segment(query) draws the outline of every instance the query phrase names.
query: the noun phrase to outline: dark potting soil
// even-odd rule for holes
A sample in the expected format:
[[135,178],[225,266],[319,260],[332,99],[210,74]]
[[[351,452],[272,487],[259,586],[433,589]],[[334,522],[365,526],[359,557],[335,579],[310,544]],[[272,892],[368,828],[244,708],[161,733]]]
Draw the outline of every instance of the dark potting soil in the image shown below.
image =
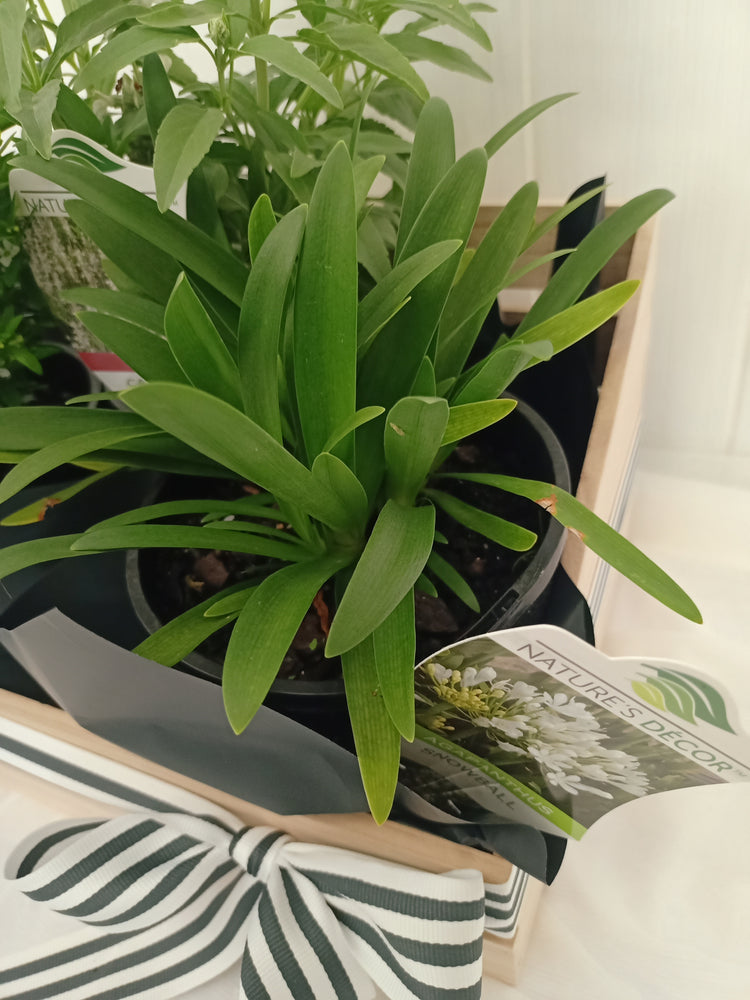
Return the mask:
[[[259,581],[280,564],[270,560],[234,552],[190,549],[149,549],[140,551],[141,580],[147,600],[160,621],[167,622],[234,583],[255,579]],[[526,553],[513,552],[458,524],[437,508],[437,528],[449,541],[438,546],[439,553],[468,581],[484,614],[509,588],[534,555],[536,546]],[[551,476],[535,437],[517,433],[510,418],[470,439],[455,450],[443,468],[445,472],[496,472],[546,479]],[[282,664],[278,677],[311,681],[330,680],[340,676],[340,661],[324,657],[327,627],[334,610],[332,586],[326,584],[307,613]],[[480,617],[437,580],[438,597],[420,591],[416,593],[417,662],[468,633]],[[536,504],[484,485],[444,479],[437,486],[466,502],[539,533],[543,531],[548,517]],[[233,498],[254,489],[249,485],[230,481],[172,480],[168,499],[211,496]],[[196,651],[218,664],[223,661],[232,626],[227,625],[203,642]],[[279,525],[270,507],[268,525]],[[188,523],[200,524],[200,517],[183,519]]]

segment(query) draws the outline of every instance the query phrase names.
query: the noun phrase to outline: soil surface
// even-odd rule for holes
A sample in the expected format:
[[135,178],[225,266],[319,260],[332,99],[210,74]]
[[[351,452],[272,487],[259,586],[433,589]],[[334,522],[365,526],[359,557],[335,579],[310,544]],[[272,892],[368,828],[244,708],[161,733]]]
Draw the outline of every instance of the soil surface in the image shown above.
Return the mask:
[[[147,549],[140,552],[141,579],[146,597],[159,620],[166,622],[232,584],[251,579],[260,580],[278,565],[271,560],[232,552],[189,549]],[[436,549],[463,576],[477,596],[482,616],[505,594],[534,555],[537,546],[524,553],[515,553],[458,524],[438,508],[437,529],[449,540]],[[499,424],[467,440],[454,451],[443,469],[454,472],[498,472],[548,480],[552,475],[547,455],[541,451],[538,438],[515,413]],[[308,611],[280,669],[279,678],[329,681],[340,676],[340,661],[323,656],[328,624],[334,609],[332,587],[326,584]],[[416,592],[417,661],[471,632],[479,617],[433,576],[440,596]],[[540,533],[545,530],[549,517],[534,503],[479,484],[442,479],[438,487],[471,504]],[[254,490],[252,486],[235,482],[176,479],[169,480],[169,493],[158,499],[211,496],[233,498]],[[232,625],[218,631],[198,647],[198,653],[220,664],[223,660]],[[186,523],[200,524],[200,517],[185,518]],[[278,525],[270,509],[269,525]]]

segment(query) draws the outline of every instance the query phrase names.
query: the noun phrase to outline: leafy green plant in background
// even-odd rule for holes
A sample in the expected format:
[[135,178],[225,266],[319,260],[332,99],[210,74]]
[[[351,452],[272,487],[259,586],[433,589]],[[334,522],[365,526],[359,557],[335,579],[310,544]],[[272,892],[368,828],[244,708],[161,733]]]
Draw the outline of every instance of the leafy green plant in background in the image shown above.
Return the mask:
[[27,257],[23,247],[23,234],[8,187],[8,157],[0,148],[0,406],[20,405],[28,401],[39,384],[38,376],[42,375],[41,361],[55,351],[55,346],[44,342],[44,338],[51,336],[57,325],[32,277]]
[[[325,655],[340,657],[358,756],[373,815],[381,822],[388,815],[397,779],[400,740],[414,738],[414,592],[435,580],[475,607],[476,601],[466,581],[446,571],[435,529],[435,508],[511,550],[529,549],[534,533],[451,497],[439,467],[461,439],[507,416],[514,403],[500,397],[518,373],[576,342],[614,314],[635,291],[636,282],[624,282],[579,303],[578,297],[610,256],[672,195],[656,190],[635,198],[602,223],[563,264],[513,338],[501,340],[483,359],[468,363],[484,317],[501,289],[516,279],[519,257],[543,232],[534,223],[538,187],[528,183],[510,200],[475,251],[465,251],[483,191],[488,149],[475,149],[456,160],[452,119],[444,101],[430,100],[418,119],[389,270],[362,296],[359,281],[359,217],[368,191],[344,141],[334,145],[317,177],[309,200],[277,220],[266,197],[256,201],[249,224],[250,267],[201,229],[84,165],[30,155],[17,163],[79,196],[68,209],[105,251],[123,280],[119,290],[83,289],[72,292],[88,328],[147,381],[118,394],[128,411],[47,408],[7,410],[0,422],[0,449],[18,461],[0,487],[2,501],[62,462],[102,463],[249,481],[261,492],[235,501],[189,500],[140,508],[101,522],[80,534],[10,545],[0,555],[3,576],[36,562],[122,548],[185,547],[231,550],[273,560],[273,570],[260,582],[243,584],[169,623],[137,649],[145,656],[173,665],[217,628],[233,623],[222,682],[227,713],[234,730],[242,731],[262,702],[303,617],[323,585],[332,584],[337,598]],[[540,504],[616,567],[672,609],[696,621],[700,615],[689,597],[643,554],[555,485],[495,475],[482,481]],[[203,517],[200,525],[177,524],[173,518],[190,513]]]
[[[66,15],[57,26],[42,0],[0,0],[0,103],[6,124],[22,125],[25,138],[40,155],[49,157],[52,125],[73,129],[140,163],[153,155],[160,207],[170,205],[175,190],[189,178],[188,209],[190,219],[218,240],[246,252],[248,214],[260,194],[268,193],[278,214],[308,201],[319,168],[336,142],[344,139],[357,166],[357,183],[366,187],[381,168],[393,181],[392,197],[366,210],[359,245],[367,266],[379,278],[387,268],[387,251],[394,239],[411,135],[428,93],[413,63],[426,62],[488,80],[488,75],[464,49],[433,37],[434,30],[449,26],[471,46],[490,49],[490,40],[473,13],[493,11],[489,6],[439,0],[409,0],[331,3],[313,2],[273,6],[266,0],[203,0],[199,2],[121,3],[111,0],[64,4]],[[173,50],[188,44],[210,58],[212,80],[201,80]],[[380,120],[384,113],[397,124],[398,132]]]

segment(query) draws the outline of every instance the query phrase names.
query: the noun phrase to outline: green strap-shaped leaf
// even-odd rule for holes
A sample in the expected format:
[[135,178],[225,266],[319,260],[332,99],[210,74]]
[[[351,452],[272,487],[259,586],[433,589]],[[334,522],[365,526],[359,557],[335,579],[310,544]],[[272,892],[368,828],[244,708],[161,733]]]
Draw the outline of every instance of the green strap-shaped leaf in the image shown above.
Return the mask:
[[506,284],[509,286],[514,284],[526,275],[554,260],[567,256],[574,252],[574,248],[566,249],[556,250],[535,259],[528,263],[513,269],[508,277]]
[[20,94],[20,103],[14,116],[22,127],[24,136],[41,156],[47,158],[51,157],[52,117],[55,111],[60,87],[60,80],[49,80],[41,89],[35,92],[22,88]]
[[164,308],[157,303],[132,293],[117,291],[106,288],[86,288],[82,287],[67,290],[61,293],[64,300],[85,306],[102,314],[118,318],[159,336],[164,336]]
[[283,568],[265,579],[252,594],[242,610],[232,633],[225,659],[222,685],[225,709],[230,723],[235,732],[240,733],[249,723],[264,699],[301,622],[321,587],[344,563],[340,557],[329,556]]
[[700,623],[703,618],[692,600],[670,577],[643,553],[572,496],[553,484],[500,475],[484,474],[461,474],[460,479],[482,483],[534,500],[565,526],[571,528],[586,545],[612,566],[662,603],[692,621]]
[[49,494],[17,510],[0,520],[0,525],[4,527],[34,524],[42,520],[50,506],[59,504],[79,494],[92,485],[116,470],[111,470],[98,472],[77,482],[70,486],[60,490],[56,490],[54,494]]
[[488,157],[494,156],[509,140],[539,115],[552,106],[570,97],[575,96],[575,93],[564,93],[543,100],[534,104],[516,116],[488,140],[485,147]]
[[301,39],[315,45],[340,51],[393,79],[397,80],[407,87],[422,101],[428,101],[429,95],[426,86],[407,58],[371,25],[363,23],[337,23],[332,20],[323,23],[316,29],[302,29],[297,33]]
[[[414,288],[409,302],[381,331],[364,360],[359,385],[361,402],[391,405],[407,394],[426,355],[461,258],[456,252]],[[457,239],[465,243],[471,232],[481,197],[486,170],[486,158],[483,150],[472,150],[454,164],[433,191],[414,225],[402,252],[401,259],[406,259],[427,247],[446,239]]]
[[[227,615],[237,615],[241,611],[249,596],[247,585],[245,591],[232,594],[227,590],[218,595],[220,599],[216,601],[213,605],[205,610],[204,615],[208,618],[221,618]],[[253,590],[257,589],[257,583],[248,589]]]
[[289,39],[273,35],[257,35],[245,40],[242,45],[242,52],[265,61],[292,77],[303,82],[330,104],[339,109],[343,109],[343,102],[336,88],[327,78],[313,61],[300,53]]
[[208,152],[224,122],[224,112],[215,108],[206,108],[194,103],[180,103],[173,107],[166,115],[159,129],[155,144],[153,165],[158,207],[163,212],[170,208],[181,187],[187,182],[189,176]]
[[410,394],[416,396],[433,396],[442,395],[437,390],[434,368],[429,357],[425,357],[423,360],[412,387]]
[[223,249],[213,240],[196,227],[170,212],[162,215],[154,201],[146,195],[131,188],[86,166],[54,158],[48,161],[40,157],[24,156],[14,160],[14,165],[30,171],[55,183],[81,198],[125,228],[139,235],[180,262],[191,271],[203,278],[236,305],[240,305],[247,277],[247,269],[235,255]]
[[187,181],[186,194],[186,212],[188,220],[219,243],[224,249],[229,249],[231,245],[227,236],[218,207],[218,202],[227,193],[230,183],[227,168],[222,164],[211,158],[209,153],[193,171]]
[[486,400],[495,399],[508,388],[516,377],[524,370],[537,362],[549,360],[553,354],[553,346],[544,340],[530,344],[507,342],[494,351],[483,361],[477,364],[451,391],[451,404],[456,407]]
[[165,310],[165,329],[167,341],[176,361],[192,385],[236,407],[241,407],[239,375],[236,365],[217,330],[184,274],[178,278]]
[[71,544],[79,538],[79,534],[68,534],[50,537],[38,538],[7,546],[0,550],[0,578],[4,578],[23,569],[46,562],[89,554],[71,550]]
[[175,501],[166,501],[129,510],[98,522],[98,528],[136,524],[171,516],[181,516],[195,514],[205,514],[202,523],[206,523],[208,517],[214,518],[231,515],[247,517],[252,516],[271,518],[275,517],[275,513],[269,512],[268,507],[272,499],[267,493],[254,496],[244,497],[233,500],[221,500],[213,498]]
[[313,478],[328,492],[338,497],[342,510],[346,512],[346,520],[343,526],[358,539],[363,535],[368,515],[368,506],[367,497],[362,485],[352,471],[341,459],[327,452],[321,452],[313,462],[312,471]]
[[152,141],[156,141],[159,130],[164,120],[177,103],[168,74],[160,56],[156,53],[150,53],[143,58],[142,73],[143,97]]
[[335,496],[320,486],[310,471],[264,430],[242,413],[221,400],[192,387],[159,382],[134,387],[121,393],[121,397],[134,411],[208,458],[267,490],[283,500],[287,500],[321,521],[335,528],[346,522],[346,515]]
[[14,495],[21,489],[48,472],[66,463],[88,454],[118,443],[154,433],[154,428],[137,421],[128,427],[113,429],[96,430],[50,444],[24,459],[8,472],[0,484],[0,504]]
[[131,323],[106,314],[94,312],[85,312],[77,314],[80,320],[107,348],[117,355],[140,376],[147,381],[164,381],[187,383],[188,379],[178,364],[166,340],[159,336]]
[[334,617],[326,646],[326,656],[334,656],[349,651],[374,631],[404,598],[414,585],[428,559],[433,543],[435,514],[433,506],[405,507],[389,499],[381,510]]
[[23,37],[26,8],[25,0],[3,0],[0,4],[0,106],[13,116],[20,107],[20,95],[22,76]]
[[451,407],[442,442],[443,445],[451,444],[485,428],[495,423],[509,414],[516,406],[516,400],[495,399]]
[[360,213],[366,201],[367,196],[376,178],[381,171],[386,159],[385,155],[375,155],[366,159],[357,161],[353,166],[355,182],[355,193],[357,213]]
[[505,519],[479,509],[449,494],[433,489],[426,489],[423,494],[429,498],[447,514],[459,523],[472,530],[513,551],[526,551],[532,547],[537,539],[537,535],[533,532]]
[[301,426],[307,454],[311,460],[320,453],[333,432],[356,411],[356,340],[357,318],[356,216],[353,172],[348,152],[344,143],[337,143],[320,171],[310,203],[296,281],[293,343],[296,393]]
[[425,573],[421,573],[415,584],[415,590],[428,595],[428,596],[437,598],[439,595],[437,589],[434,584]]
[[415,715],[414,676],[416,641],[414,595],[412,589],[373,633],[372,640],[380,691],[385,702],[386,708],[395,726],[403,738],[411,742],[414,738]]
[[[638,288],[639,282],[634,280],[619,283],[592,296],[533,326],[528,327],[512,339],[511,345],[530,345],[538,342],[551,343],[554,353],[558,353],[581,339],[598,328],[612,316],[628,301]],[[532,360],[530,367],[536,362]]]
[[400,748],[400,735],[389,714],[379,682],[372,639],[368,638],[341,657],[348,709],[351,720],[356,752],[367,800],[374,819],[379,825],[386,821],[391,810],[399,772]]
[[455,568],[434,550],[430,556],[427,565],[428,569],[474,612],[478,614],[480,610],[480,606],[476,596],[469,585]]
[[235,533],[230,536],[225,532],[211,526],[206,527],[176,524],[135,524],[137,525],[103,526],[95,525],[79,536],[72,546],[77,551],[103,551],[134,548],[184,548],[213,549],[239,552],[292,562],[296,562],[309,557],[299,544],[293,544],[284,540],[284,534],[279,530],[277,539],[263,537],[248,533]]
[[155,469],[163,472],[233,479],[237,477],[220,465],[175,437],[165,433],[158,433],[150,437],[145,437],[93,453],[76,463],[85,468],[98,469],[102,463],[114,463],[138,468]]
[[[174,666],[196,649],[203,641],[237,617],[241,608],[255,588],[246,582],[241,582],[225,589],[171,620],[141,642],[132,652],[165,666]],[[234,611],[215,616],[208,613],[216,606],[234,598],[240,599],[240,606]]]
[[428,198],[455,162],[455,141],[452,115],[446,102],[439,98],[432,98],[425,105],[418,119],[409,164],[394,259],[399,260],[404,244]]
[[367,212],[361,220],[357,230],[357,261],[372,277],[377,282],[382,281],[389,273],[391,269],[391,261],[389,251],[382,233],[374,222],[371,212]]
[[66,409],[59,406],[44,406],[32,407],[21,406],[3,408],[0,423],[0,447],[4,451],[14,450],[22,452],[35,451],[54,442],[91,431],[117,428],[127,430],[143,429],[144,423],[139,417],[120,411],[96,409]]
[[520,324],[517,333],[522,333],[548,319],[574,303],[615,252],[657,211],[674,198],[670,191],[658,189],[638,196],[619,208],[588,234],[581,242],[576,250],[552,277],[544,290]]
[[346,437],[355,430],[379,416],[385,412],[383,407],[375,406],[369,406],[356,411],[351,418],[334,431],[329,440],[326,442],[323,453],[330,452]]
[[165,304],[181,271],[179,265],[175,259],[141,236],[116,222],[105,213],[84,201],[69,200],[66,205],[70,217],[83,232],[90,237],[108,259],[115,265],[150,298]]
[[251,210],[248,223],[248,244],[251,261],[254,265],[263,244],[276,225],[276,219],[270,199],[264,192],[255,202]]
[[449,418],[449,406],[444,398],[404,397],[390,409],[387,415],[384,432],[384,451],[386,464],[388,496],[407,507],[413,504],[429,473],[442,442]]
[[84,66],[73,82],[75,91],[106,89],[118,71],[153,52],[165,52],[180,44],[198,40],[198,35],[192,28],[160,29],[136,25],[113,36],[111,40],[98,50]]
[[603,184],[589,190],[565,203],[562,207],[553,212],[535,226],[531,231],[523,247],[524,251],[534,245],[543,235],[557,228],[562,221],[584,204],[604,191],[608,185]]
[[282,438],[277,369],[281,336],[286,313],[287,290],[294,271],[304,229],[307,209],[299,205],[268,232],[256,254],[243,299],[238,330],[238,363],[243,405],[246,414],[280,442]]
[[[481,328],[481,324],[495,299],[507,282],[510,271],[521,251],[522,246],[533,223],[538,197],[538,186],[532,182],[523,186],[515,195],[493,223],[468,263],[461,277],[451,290],[441,317],[436,362],[436,378],[441,379],[458,374],[463,368]],[[467,325],[466,319],[476,315],[476,322]]]
[[427,61],[447,70],[463,73],[474,78],[490,82],[492,77],[463,50],[407,30],[396,34],[386,34],[384,37],[412,62],[419,61]]
[[361,353],[366,350],[378,332],[405,303],[413,288],[459,249],[461,245],[460,240],[446,240],[425,248],[406,259],[386,274],[370,292],[360,302],[358,310],[358,351]]
[[114,291],[110,288],[70,288],[60,294],[68,302],[73,302],[108,316],[114,316],[159,336],[164,336],[164,308],[157,303],[130,292]]

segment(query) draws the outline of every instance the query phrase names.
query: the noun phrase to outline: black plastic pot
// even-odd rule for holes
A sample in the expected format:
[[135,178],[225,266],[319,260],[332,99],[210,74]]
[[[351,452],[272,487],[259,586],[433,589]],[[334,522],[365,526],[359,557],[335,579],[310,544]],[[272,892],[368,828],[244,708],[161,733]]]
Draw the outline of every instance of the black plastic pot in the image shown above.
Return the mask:
[[[101,383],[89,370],[75,351],[66,344],[55,342],[50,342],[55,348],[55,352],[42,359],[41,364],[43,373],[40,379],[40,388],[31,405],[60,405],[75,397],[95,393],[102,390]],[[97,404],[92,401],[85,405],[92,407]]]
[[[542,613],[545,599],[560,561],[565,540],[564,528],[544,513],[541,518],[540,540],[530,552],[519,557],[516,577],[494,601],[489,609],[451,641],[532,622]],[[275,680],[264,702],[266,706],[346,747],[353,747],[353,741],[347,713],[343,681],[340,677],[329,681],[319,681],[279,679]],[[570,484],[566,460],[561,445],[546,423],[526,404],[519,402],[516,410],[491,430],[493,446],[502,454],[512,447],[527,476],[551,482],[567,490]],[[163,623],[152,607],[143,579],[143,552],[132,550],[126,554],[126,584],[135,615],[149,634],[158,630]],[[183,669],[192,674],[220,684],[223,665],[196,651],[183,660]]]

